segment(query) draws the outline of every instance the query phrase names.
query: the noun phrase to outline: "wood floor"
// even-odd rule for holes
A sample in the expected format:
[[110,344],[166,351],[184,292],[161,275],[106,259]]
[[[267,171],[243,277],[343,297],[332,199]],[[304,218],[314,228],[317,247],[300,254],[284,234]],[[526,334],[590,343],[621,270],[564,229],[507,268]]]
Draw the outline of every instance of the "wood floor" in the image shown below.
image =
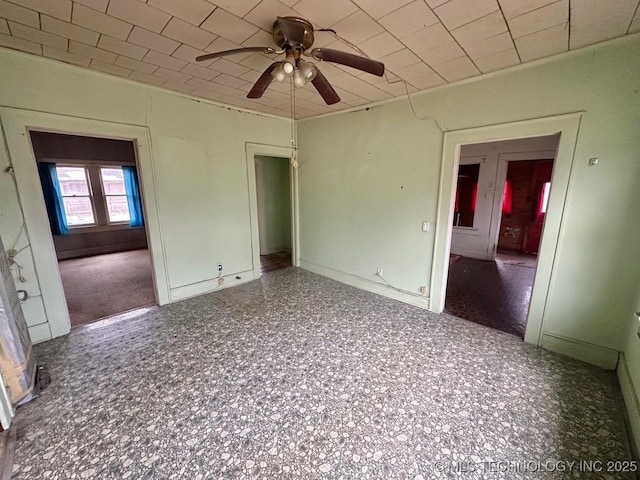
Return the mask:
[[276,270],[289,267],[292,265],[290,252],[278,252],[273,254],[263,255],[260,256],[261,268],[261,273],[267,273]]

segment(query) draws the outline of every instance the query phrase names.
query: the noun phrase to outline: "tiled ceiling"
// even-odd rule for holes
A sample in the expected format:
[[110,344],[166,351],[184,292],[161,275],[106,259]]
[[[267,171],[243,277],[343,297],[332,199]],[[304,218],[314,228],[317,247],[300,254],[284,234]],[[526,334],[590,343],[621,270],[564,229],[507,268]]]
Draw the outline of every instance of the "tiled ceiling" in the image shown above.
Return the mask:
[[196,55],[244,46],[272,46],[271,28],[276,16],[296,15],[306,17],[317,28],[333,28],[339,37],[329,32],[317,32],[314,47],[326,47],[358,53],[352,46],[385,63],[388,76],[381,78],[334,64],[322,63],[319,67],[343,99],[340,103],[327,107],[312,85],[296,90],[296,117],[303,118],[404,95],[406,86],[413,92],[493,71],[640,31],[639,0],[273,0],[0,0],[0,45],[227,104],[283,116],[290,115],[290,84],[273,82],[262,99],[248,100],[246,95],[253,83],[273,59],[261,54],[241,54],[201,63],[194,62]]

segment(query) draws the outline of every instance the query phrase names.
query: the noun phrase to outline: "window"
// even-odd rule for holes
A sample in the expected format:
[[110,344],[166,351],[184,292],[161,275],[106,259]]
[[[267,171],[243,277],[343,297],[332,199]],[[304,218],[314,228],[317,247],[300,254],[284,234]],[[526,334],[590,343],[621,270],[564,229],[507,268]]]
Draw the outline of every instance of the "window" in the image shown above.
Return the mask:
[[546,182],[543,186],[542,191],[541,202],[540,213],[545,213],[547,212],[548,202],[551,184],[550,182]]
[[73,226],[94,225],[95,220],[90,185],[89,186],[87,171],[85,167],[79,167],[57,166],[56,171],[63,199],[64,209],[68,225]]
[[123,169],[120,167],[108,167],[110,168],[101,167],[100,172],[101,182],[105,199],[106,206],[109,223],[130,222],[130,215],[123,174]]

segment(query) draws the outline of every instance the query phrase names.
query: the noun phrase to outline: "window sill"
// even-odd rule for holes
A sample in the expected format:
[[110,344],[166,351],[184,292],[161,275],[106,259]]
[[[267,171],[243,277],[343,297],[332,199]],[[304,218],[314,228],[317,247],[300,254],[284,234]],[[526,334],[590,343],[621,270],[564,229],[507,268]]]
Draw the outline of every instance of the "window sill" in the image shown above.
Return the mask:
[[95,233],[122,230],[133,230],[142,229],[145,227],[132,227],[128,224],[112,224],[108,225],[97,225],[85,226],[69,227],[69,235],[83,234],[90,233]]

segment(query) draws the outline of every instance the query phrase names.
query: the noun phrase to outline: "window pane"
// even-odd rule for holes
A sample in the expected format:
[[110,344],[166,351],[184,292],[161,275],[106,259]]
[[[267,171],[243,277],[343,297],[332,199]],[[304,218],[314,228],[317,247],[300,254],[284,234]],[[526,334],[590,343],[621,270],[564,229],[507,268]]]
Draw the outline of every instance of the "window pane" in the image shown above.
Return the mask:
[[68,225],[71,226],[94,224],[95,222],[90,197],[63,197],[64,207]]
[[128,207],[127,196],[107,196],[106,198],[108,214],[110,222],[124,222],[130,220],[130,216]]
[[61,167],[57,166],[56,171],[63,196],[83,195],[82,196],[90,195],[85,169],[82,167]]
[[101,168],[101,177],[105,195],[125,195],[126,193],[122,168]]

